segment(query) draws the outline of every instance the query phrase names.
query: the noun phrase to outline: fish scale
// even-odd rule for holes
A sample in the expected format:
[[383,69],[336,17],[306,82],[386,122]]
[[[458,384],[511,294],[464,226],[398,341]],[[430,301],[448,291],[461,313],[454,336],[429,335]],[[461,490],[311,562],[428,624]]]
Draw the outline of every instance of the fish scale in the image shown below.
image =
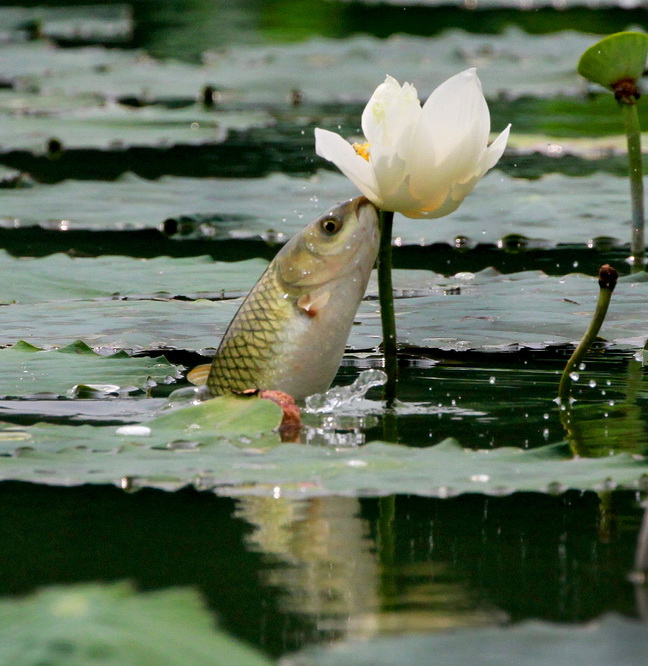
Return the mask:
[[227,331],[221,343],[218,354],[213,361],[207,382],[208,387],[213,396],[233,391],[244,391],[251,388],[259,388],[259,377],[271,373],[266,352],[272,350],[275,354],[282,345],[282,333],[284,325],[293,315],[293,307],[284,296],[285,290],[280,286],[276,268],[269,267],[262,280],[257,283]]

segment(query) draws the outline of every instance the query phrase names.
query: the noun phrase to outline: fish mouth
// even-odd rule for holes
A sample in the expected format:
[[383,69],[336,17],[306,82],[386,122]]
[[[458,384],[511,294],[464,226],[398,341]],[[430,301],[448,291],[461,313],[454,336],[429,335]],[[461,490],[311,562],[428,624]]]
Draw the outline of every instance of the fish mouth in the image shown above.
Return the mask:
[[[346,267],[341,268],[334,279],[347,278],[355,274],[369,274],[374,266],[377,257],[380,233],[379,222],[380,211],[367,197],[361,196],[347,202],[353,205],[353,210],[359,223],[358,233],[366,237],[359,245],[357,254],[352,260],[347,262]],[[318,286],[322,286],[333,281],[329,279],[321,282]]]

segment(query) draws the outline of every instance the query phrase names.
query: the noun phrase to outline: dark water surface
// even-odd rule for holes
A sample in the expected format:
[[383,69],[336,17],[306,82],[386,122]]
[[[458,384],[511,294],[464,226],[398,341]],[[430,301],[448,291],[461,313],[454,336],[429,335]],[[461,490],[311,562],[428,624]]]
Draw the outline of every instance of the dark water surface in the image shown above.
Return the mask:
[[468,495],[445,499],[395,496],[380,499],[328,498],[306,501],[252,497],[234,500],[188,490],[174,493],[146,490],[131,494],[109,487],[56,488],[11,482],[0,485],[0,533],[0,594],[23,594],[46,584],[130,579],[143,591],[177,585],[197,586],[226,629],[277,656],[306,644],[344,636],[368,636],[374,633],[440,629],[536,618],[562,622],[584,621],[611,610],[636,617],[634,586],[629,581],[641,516],[635,493],[623,492],[604,494],[569,492],[558,497],[522,492],[502,498]]

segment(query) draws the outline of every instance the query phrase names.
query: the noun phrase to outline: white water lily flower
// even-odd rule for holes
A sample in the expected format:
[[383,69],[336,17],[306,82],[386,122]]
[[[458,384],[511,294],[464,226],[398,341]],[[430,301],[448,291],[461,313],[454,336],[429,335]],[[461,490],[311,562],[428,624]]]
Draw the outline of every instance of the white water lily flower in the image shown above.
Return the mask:
[[399,212],[410,218],[438,218],[453,212],[489,169],[497,163],[506,146],[510,125],[488,146],[490,115],[475,68],[471,68],[449,79],[438,87],[421,108],[415,88],[406,82],[402,87],[390,76],[375,90],[362,115],[362,127],[367,143],[363,145],[349,143],[338,134],[319,128],[315,130],[317,154],[335,164],[373,204],[385,210]]

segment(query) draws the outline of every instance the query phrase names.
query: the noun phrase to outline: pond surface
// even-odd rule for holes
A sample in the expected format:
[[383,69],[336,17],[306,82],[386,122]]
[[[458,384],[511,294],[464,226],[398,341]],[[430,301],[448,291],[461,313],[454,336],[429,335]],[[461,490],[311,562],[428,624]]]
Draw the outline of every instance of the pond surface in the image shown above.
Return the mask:
[[[462,3],[204,1],[108,3],[90,7],[67,0],[1,5],[0,264],[2,271],[0,357],[0,593],[8,618],[21,607],[15,600],[50,585],[133,581],[137,598],[178,586],[197,589],[220,630],[287,664],[338,664],[328,644],[414,636],[444,638],[459,628],[469,645],[483,628],[517,628],[525,638],[529,619],[560,624],[542,630],[574,629],[591,620],[620,637],[607,614],[620,614],[623,632],[648,618],[646,588],[635,569],[648,538],[639,536],[645,507],[648,403],[643,347],[648,337],[648,280],[627,263],[630,209],[620,114],[609,96],[587,87],[574,71],[581,52],[605,33],[648,24],[644,10],[619,3],[526,4],[494,0],[471,10]],[[280,444],[273,431],[279,418],[271,405],[215,414],[164,410],[168,400],[189,402],[186,369],[208,361],[242,298],[287,238],[336,202],[356,195],[353,186],[314,153],[313,128],[322,126],[356,138],[365,102],[386,73],[415,83],[422,98],[449,76],[473,65],[479,70],[495,134],[511,121],[512,139],[501,161],[454,214],[437,221],[395,220],[394,257],[400,376],[399,401],[387,410],[376,385],[324,411],[305,410],[301,445]],[[588,325],[598,294],[596,274],[608,262],[622,274],[599,340],[574,379],[570,428],[555,399],[563,366]],[[377,288],[372,279],[334,385],[348,385],[381,367]],[[150,425],[150,436],[138,437],[123,426]],[[417,663],[414,649],[402,647],[402,663]],[[574,662],[566,649],[555,663]]]

